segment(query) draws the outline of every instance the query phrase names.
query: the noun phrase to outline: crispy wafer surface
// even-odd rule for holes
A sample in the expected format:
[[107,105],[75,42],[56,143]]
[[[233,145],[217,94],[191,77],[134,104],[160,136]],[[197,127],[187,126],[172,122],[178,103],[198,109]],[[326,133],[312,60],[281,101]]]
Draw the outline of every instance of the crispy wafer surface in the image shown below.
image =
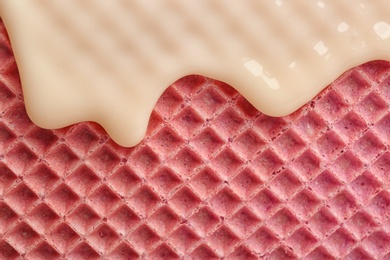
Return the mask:
[[129,259],[133,258],[158,259],[210,259],[214,258],[237,259],[265,258],[272,259],[300,258],[315,259],[386,259],[390,258],[390,108],[390,63],[380,61],[370,62],[347,72],[302,108],[289,116],[277,118],[268,117],[256,110],[240,95],[228,85],[200,76],[190,76],[177,81],[167,89],[154,108],[145,140],[133,148],[124,148],[116,145],[98,125],[88,122],[53,131],[41,129],[30,122],[26,114],[16,65],[5,30],[2,25],[0,40],[0,259]]

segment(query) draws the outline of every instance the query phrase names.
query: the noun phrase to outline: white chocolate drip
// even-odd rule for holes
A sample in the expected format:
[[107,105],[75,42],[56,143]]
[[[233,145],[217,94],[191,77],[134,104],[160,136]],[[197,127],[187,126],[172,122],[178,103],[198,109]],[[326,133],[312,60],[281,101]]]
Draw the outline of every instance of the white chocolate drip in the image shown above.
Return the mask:
[[291,113],[307,102],[343,72],[350,68],[370,60],[390,59],[390,2],[386,0],[300,1],[224,1],[202,0],[191,1],[93,0],[0,0],[0,12],[9,34],[20,73],[27,110],[30,117],[36,124],[45,128],[58,128],[82,121],[95,121],[102,125],[116,142],[124,146],[135,146],[144,136],[152,109],[160,96],[169,85],[185,75],[199,74],[226,82],[236,89],[258,109],[268,115],[281,116]]

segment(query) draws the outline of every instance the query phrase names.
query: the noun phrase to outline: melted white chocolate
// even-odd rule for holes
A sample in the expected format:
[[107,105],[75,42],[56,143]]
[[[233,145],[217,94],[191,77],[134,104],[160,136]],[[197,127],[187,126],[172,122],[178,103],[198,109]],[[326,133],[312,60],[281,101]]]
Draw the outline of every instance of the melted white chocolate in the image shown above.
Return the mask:
[[20,73],[28,115],[38,125],[45,128],[58,128],[81,121],[94,121],[100,123],[116,142],[124,146],[135,146],[144,136],[152,109],[162,93],[169,85],[185,75],[199,74],[226,82],[235,88],[257,108],[268,115],[281,116],[291,113],[307,102],[346,70],[367,61],[378,59],[390,59],[390,0],[298,1],[227,1],[199,0],[193,1],[89,0],[0,0],[0,12],[9,34]]

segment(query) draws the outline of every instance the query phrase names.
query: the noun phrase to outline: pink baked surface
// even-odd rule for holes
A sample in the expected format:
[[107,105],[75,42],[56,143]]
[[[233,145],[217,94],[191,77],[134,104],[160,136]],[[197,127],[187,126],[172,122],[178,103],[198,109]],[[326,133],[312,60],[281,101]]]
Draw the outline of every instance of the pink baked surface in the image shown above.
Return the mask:
[[371,259],[390,259],[390,63],[377,61],[369,63],[347,72],[304,107],[290,116],[279,118],[271,118],[260,113],[232,88],[224,84],[198,76],[185,77],[169,87],[156,106],[151,118],[147,135],[141,144],[131,149],[122,148],[115,144],[97,124],[82,123],[55,131],[43,130],[31,123],[26,114],[17,69],[5,31],[1,23],[0,45],[0,259],[54,259],[58,258],[79,259],[125,259],[140,257],[152,259],[168,259],[181,258],[208,259],[224,257],[228,259],[248,259],[262,257],[273,259],[299,258],[316,259]]

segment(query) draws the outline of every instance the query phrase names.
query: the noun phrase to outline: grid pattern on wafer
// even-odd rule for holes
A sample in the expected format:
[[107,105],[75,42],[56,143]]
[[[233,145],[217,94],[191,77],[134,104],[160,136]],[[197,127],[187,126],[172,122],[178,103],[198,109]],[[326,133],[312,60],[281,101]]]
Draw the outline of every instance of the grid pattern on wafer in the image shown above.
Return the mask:
[[290,116],[279,118],[265,116],[250,106],[247,101],[229,86],[200,76],[191,76],[180,80],[168,88],[154,109],[145,140],[134,148],[123,148],[113,143],[99,126],[91,123],[82,123],[54,131],[40,129],[31,123],[26,115],[16,66],[4,28],[1,26],[0,93],[0,238],[0,258],[54,259],[58,258],[77,259],[126,259],[140,256],[147,259],[191,257],[201,259],[224,257],[228,259],[247,259],[266,256],[271,259],[300,258],[315,259],[344,258],[385,259],[390,257],[390,134],[390,66],[388,62],[372,62],[347,72],[304,107]]

